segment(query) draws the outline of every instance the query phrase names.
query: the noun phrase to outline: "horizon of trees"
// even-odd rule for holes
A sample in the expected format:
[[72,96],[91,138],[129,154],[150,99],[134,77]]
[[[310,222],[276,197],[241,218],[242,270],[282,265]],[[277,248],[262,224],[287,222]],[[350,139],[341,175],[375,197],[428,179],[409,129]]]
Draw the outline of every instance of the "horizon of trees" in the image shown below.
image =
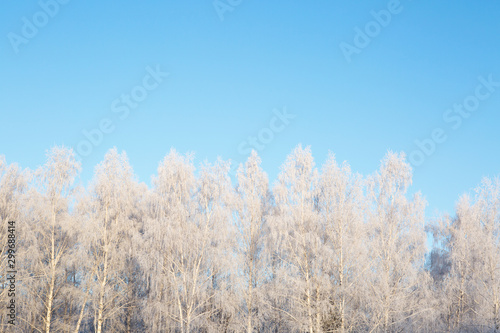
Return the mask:
[[[72,149],[57,146],[48,151],[46,163],[36,170],[24,170],[0,157],[0,332],[187,332],[482,332],[500,332],[500,180],[484,178],[472,195],[465,194],[457,201],[455,214],[429,221],[425,216],[426,201],[420,193],[409,195],[413,172],[403,153],[388,152],[383,159],[379,170],[366,176],[353,172],[347,162],[339,164],[332,153],[318,170],[309,148],[298,145],[287,158],[275,183],[271,186],[255,150],[239,167],[234,180],[230,176],[230,162],[219,159],[213,163],[203,162],[196,171],[192,154],[181,154],[172,149],[159,164],[150,188],[137,180],[126,154],[113,147],[96,167],[92,182],[85,189],[76,183],[81,167]],[[6,282],[9,221],[16,221],[16,326],[8,325],[7,306],[10,299]],[[432,235],[433,248],[427,251],[427,235]]]

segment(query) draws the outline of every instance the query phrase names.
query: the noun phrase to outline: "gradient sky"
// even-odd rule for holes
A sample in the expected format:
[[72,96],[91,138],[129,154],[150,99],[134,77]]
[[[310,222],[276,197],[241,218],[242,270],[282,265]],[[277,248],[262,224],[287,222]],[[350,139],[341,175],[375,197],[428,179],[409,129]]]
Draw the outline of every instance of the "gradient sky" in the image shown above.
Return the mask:
[[[55,8],[52,1],[6,1],[0,5],[0,116],[0,154],[23,167],[34,168],[44,163],[46,150],[55,145],[78,146],[85,138],[82,131],[96,129],[104,118],[110,120],[112,128],[83,160],[82,181],[91,179],[94,167],[112,146],[126,151],[139,180],[148,184],[161,159],[173,146],[180,152],[194,151],[197,163],[205,160],[214,161],[218,156],[240,163],[248,156],[238,148],[251,136],[270,135],[269,126],[274,125],[273,139],[258,151],[263,161],[263,167],[273,181],[286,157],[297,144],[310,145],[318,167],[324,162],[329,151],[335,153],[338,161],[348,161],[356,172],[368,174],[378,169],[387,150],[413,152],[417,147],[415,140],[429,139],[435,129],[440,128],[447,139],[438,144],[421,165],[415,166],[412,191],[421,191],[429,202],[427,214],[430,219],[437,211],[451,213],[459,196],[479,184],[482,177],[500,175],[500,86],[477,88],[481,77],[500,83],[500,2],[453,1],[447,2],[401,0],[398,6],[392,1],[254,1],[220,0],[219,6],[232,9],[219,16],[212,1],[70,1]],[[157,66],[169,75],[122,120],[111,104],[142,84],[144,77]],[[357,31],[376,27],[372,11],[378,12],[396,7],[388,23],[370,32],[369,43],[347,60],[340,46],[346,43],[355,46]],[[455,103],[474,102],[476,88],[490,96],[482,99],[474,112],[457,126],[457,114],[446,113]],[[275,111],[285,109],[295,116],[284,128],[274,119]],[[36,32],[30,31],[29,24],[39,24]],[[44,6],[53,16],[43,13]],[[442,117],[455,117],[453,122]]]

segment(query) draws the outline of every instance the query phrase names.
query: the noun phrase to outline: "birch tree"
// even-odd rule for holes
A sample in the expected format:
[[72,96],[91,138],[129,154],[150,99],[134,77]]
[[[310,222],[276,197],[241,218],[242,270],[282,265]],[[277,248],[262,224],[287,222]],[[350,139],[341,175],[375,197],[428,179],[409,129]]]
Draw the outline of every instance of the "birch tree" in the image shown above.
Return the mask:
[[309,147],[304,149],[299,145],[287,158],[278,177],[278,180],[273,192],[276,200],[276,213],[273,217],[273,237],[281,248],[277,251],[279,258],[283,264],[280,274],[287,285],[286,294],[280,296],[290,298],[292,307],[288,309],[282,309],[299,330],[306,330],[311,333],[321,332],[321,288],[323,280],[324,247],[321,237],[322,231],[318,222],[316,191],[318,179],[318,174],[314,166],[313,158]]
[[264,230],[270,207],[270,197],[267,174],[260,167],[261,160],[253,150],[245,165],[241,165],[237,172],[238,186],[237,185],[238,203],[236,222],[239,234],[238,247],[239,268],[242,272],[242,293],[244,301],[241,311],[246,317],[245,329],[249,333],[261,327],[262,316],[259,316],[259,309],[263,309],[262,294],[262,285],[265,280],[266,253],[264,250],[265,240]]
[[[149,250],[143,253],[143,259],[145,275],[149,282],[149,293],[146,307],[149,329],[153,332],[161,332],[172,331],[177,327],[181,327],[181,332],[187,332],[192,323],[196,304],[194,300],[197,285],[187,285],[190,277],[187,269],[192,268],[187,260],[193,260],[188,256],[196,254],[189,251],[192,244],[184,243],[190,235],[184,234],[190,232],[191,219],[194,215],[195,209],[193,197],[195,192],[196,180],[194,174],[193,155],[182,156],[172,149],[159,165],[157,176],[153,178],[153,188],[149,202],[149,217],[145,223],[144,248]],[[183,288],[182,292],[175,288]]]
[[479,291],[479,295],[482,302],[480,320],[491,330],[496,333],[500,332],[500,180],[496,178],[492,180],[485,178],[482,183],[477,189],[477,199],[475,205],[479,212],[479,216],[482,232],[482,238],[484,241],[478,240],[479,244],[483,246],[482,252],[483,264],[481,283],[478,287]]
[[91,301],[94,312],[94,328],[97,333],[106,332],[123,332],[131,329],[120,317],[127,316],[126,311],[133,305],[130,299],[128,281],[124,276],[133,250],[130,246],[129,239],[132,235],[138,233],[140,229],[137,218],[140,202],[139,187],[125,153],[119,154],[115,147],[106,154],[103,161],[96,167],[95,174],[87,200],[79,207],[84,214],[86,228],[87,232],[83,240],[87,249],[93,284],[91,293],[92,297]]
[[204,316],[206,328],[209,332],[229,332],[234,329],[237,322],[236,313],[238,306],[235,290],[236,267],[234,257],[235,240],[236,236],[233,221],[233,215],[235,207],[235,193],[229,176],[230,162],[218,158],[214,164],[204,162],[201,166],[197,184],[197,191],[195,197],[196,210],[195,221],[198,228],[203,227],[201,242],[197,242],[205,254],[200,262],[205,261],[204,268],[204,275],[209,283],[207,293],[204,301],[205,305],[203,311],[209,316]]
[[361,302],[363,285],[361,282],[367,270],[366,251],[365,245],[368,240],[364,223],[364,211],[362,178],[358,175],[352,173],[349,165],[345,161],[342,165],[338,165],[333,154],[330,154],[322,169],[319,185],[319,203],[320,223],[326,234],[325,242],[329,251],[327,256],[328,260],[325,269],[329,276],[329,283],[331,290],[330,304],[325,304],[331,318],[324,318],[323,326],[325,330],[337,330],[341,332],[350,331],[358,327],[360,323],[360,314],[356,307]]
[[476,243],[480,234],[479,221],[475,212],[471,208],[470,199],[466,194],[459,199],[456,208],[456,218],[446,217],[443,222],[443,226],[447,250],[451,264],[449,276],[446,278],[444,286],[445,308],[445,321],[447,330],[452,331],[466,331],[477,324],[475,321],[475,313],[478,309],[476,307],[478,301],[474,286],[474,281],[478,276],[481,258],[479,248],[479,244]]
[[447,217],[442,220],[442,238],[450,265],[450,270],[443,283],[445,304],[443,315],[446,329],[450,331],[470,331],[485,330],[498,333],[500,322],[499,310],[500,304],[500,218],[499,214],[500,202],[500,184],[498,179],[492,180],[484,179],[481,186],[477,188],[475,198],[471,198],[467,195],[462,196],[456,207],[456,214],[455,218]]
[[369,280],[369,286],[372,296],[368,299],[370,312],[368,319],[371,331],[395,332],[404,328],[406,330],[415,329],[408,326],[417,320],[422,310],[417,296],[420,290],[425,287],[429,277],[422,270],[425,252],[424,213],[425,202],[419,193],[415,194],[411,200],[406,197],[408,188],[412,182],[411,168],[406,161],[403,153],[399,154],[389,152],[383,160],[380,170],[368,179],[367,188],[370,211],[370,240],[368,244],[369,258],[372,265],[370,269],[372,276]]
[[[8,266],[7,257],[9,233],[7,232],[10,221],[19,222],[20,210],[20,197],[25,187],[25,177],[21,172],[16,164],[7,165],[4,156],[0,156],[0,242],[0,304],[3,310],[7,308],[8,294],[9,289],[4,283],[6,280],[6,274]],[[10,319],[4,310],[0,314],[0,326],[6,332],[9,325],[7,321]]]
[[[229,267],[231,266],[230,253],[230,243],[233,193],[228,174],[229,164],[220,160],[213,165],[207,164],[201,166],[200,174],[196,179],[193,174],[192,156],[179,156],[175,151],[171,151],[158,168],[158,177],[154,180],[153,219],[148,222],[147,240],[160,258],[156,264],[150,263],[156,273],[152,278],[152,284],[162,292],[167,292],[170,296],[170,300],[161,294],[157,296],[162,303],[156,312],[157,316],[169,316],[163,320],[165,328],[178,329],[182,332],[204,329],[213,332],[220,331],[222,326],[235,315],[223,309],[231,304],[226,291]],[[169,326],[168,322],[173,322],[176,326]]]
[[73,150],[63,147],[54,147],[47,154],[47,161],[45,165],[37,170],[29,195],[29,200],[25,203],[30,207],[26,212],[25,220],[30,228],[23,237],[28,240],[24,245],[26,257],[30,268],[34,274],[31,278],[26,280],[28,291],[34,299],[38,298],[40,302],[39,314],[41,322],[34,322],[30,325],[38,331],[49,333],[52,329],[61,330],[63,323],[53,316],[61,304],[62,289],[66,285],[65,274],[65,262],[71,255],[71,247],[75,236],[74,231],[71,227],[71,219],[69,213],[69,205],[74,190],[72,186],[80,170],[80,165],[76,160]]

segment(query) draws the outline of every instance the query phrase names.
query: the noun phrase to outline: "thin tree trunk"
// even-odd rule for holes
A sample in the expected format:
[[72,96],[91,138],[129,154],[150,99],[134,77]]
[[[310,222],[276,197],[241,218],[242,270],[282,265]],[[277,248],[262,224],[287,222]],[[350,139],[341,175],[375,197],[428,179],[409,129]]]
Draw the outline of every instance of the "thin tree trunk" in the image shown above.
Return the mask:
[[499,312],[499,303],[497,299],[493,307],[493,316],[494,332],[498,332],[500,331]]
[[45,321],[45,332],[50,333],[51,323],[51,317],[52,311],[53,299],[55,284],[55,264],[56,266],[55,257],[55,225],[56,219],[55,212],[55,208],[53,204],[52,209],[52,224],[51,239],[51,243],[50,266],[51,264],[50,275],[51,273],[50,280],[49,289],[47,297],[47,309]]
[[386,302],[384,310],[384,332],[389,332],[389,309],[387,303],[387,299]]
[[310,285],[309,279],[308,272],[306,275],[307,290],[306,291],[306,298],[308,314],[309,326],[309,331],[310,333],[314,333],[313,318],[312,310],[311,297],[310,288],[309,283]]
[[50,333],[51,321],[52,306],[53,302],[53,297],[55,281],[55,268],[53,263],[52,262],[51,273],[51,279],[49,287],[49,291],[47,297],[47,308],[45,324],[45,331],[46,333]]
[[[311,295],[311,285],[309,271],[310,273],[308,260],[306,251],[307,247],[305,245],[305,240],[303,239],[304,262],[306,269],[306,298],[308,315],[309,325],[309,332],[314,333],[313,316],[312,312]],[[301,201],[301,215],[300,219],[301,223],[300,226],[302,230],[302,235],[305,235],[304,226],[304,209],[305,211],[304,204],[304,195],[302,192]]]
[[340,250],[340,257],[339,276],[340,290],[341,294],[340,307],[341,323],[340,328],[340,332],[343,333],[345,332],[345,304],[344,281],[344,276],[343,255],[343,237],[342,233],[343,231],[341,226]]
[[253,261],[251,258],[250,267],[250,271],[248,285],[248,310],[247,329],[247,333],[252,333],[253,328],[252,325],[252,316],[253,300],[252,296],[253,288],[252,290],[253,266]]
[[86,305],[88,297],[89,291],[87,290],[82,307],[82,308],[80,312],[78,320],[75,328],[74,333],[78,333],[79,332],[82,320],[83,320],[84,312]]
[[[180,296],[179,294],[177,295],[177,299],[179,314],[179,319],[181,327],[181,332],[184,332],[184,323],[183,310],[180,298]],[[176,292],[179,293],[180,292],[178,291]]]
[[104,319],[104,297],[105,289],[107,281],[108,259],[108,255],[107,232],[106,234],[108,219],[108,207],[106,206],[105,216],[104,235],[103,243],[104,251],[104,263],[102,279],[100,287],[99,299],[98,310],[97,329],[97,333],[102,333],[102,326]]
[[127,307],[126,316],[126,332],[129,333],[131,332],[131,314],[130,307]]
[[101,333],[102,331],[103,318],[104,308],[104,296],[106,284],[107,268],[107,250],[106,248],[104,255],[104,261],[103,276],[100,288],[99,302],[98,309],[97,329],[97,333]]
[[316,289],[316,329],[316,333],[320,333],[322,332],[321,327],[321,313],[319,307],[320,295],[319,286],[317,286]]

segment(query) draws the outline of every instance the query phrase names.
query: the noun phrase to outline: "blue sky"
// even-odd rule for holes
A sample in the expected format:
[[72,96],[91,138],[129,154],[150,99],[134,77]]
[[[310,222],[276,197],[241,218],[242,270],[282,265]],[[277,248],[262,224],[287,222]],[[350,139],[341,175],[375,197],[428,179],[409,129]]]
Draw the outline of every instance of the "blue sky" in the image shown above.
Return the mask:
[[[436,210],[451,213],[458,196],[478,185],[482,177],[500,175],[499,141],[500,86],[500,3],[463,1],[446,2],[420,1],[274,1],[270,3],[245,0],[219,0],[218,7],[229,9],[218,13],[212,1],[66,1],[47,1],[3,1],[0,12],[0,101],[0,152],[10,162],[33,168],[43,163],[45,151],[55,144],[77,148],[86,138],[82,132],[97,130],[104,120],[106,131],[83,159],[82,181],[87,182],[108,149],[114,146],[126,151],[139,179],[149,184],[160,160],[173,147],[182,152],[195,151],[197,163],[204,160],[214,161],[217,156],[239,162],[245,161],[250,136],[258,138],[263,167],[274,181],[285,158],[297,144],[310,145],[318,166],[322,164],[331,150],[339,161],[347,160],[355,171],[366,175],[377,169],[387,150],[403,151],[409,154],[419,149],[414,140],[428,143],[437,128],[439,141],[427,146],[428,154],[414,153],[413,157],[424,156],[423,163],[415,165],[413,191],[420,190],[429,202],[427,213],[430,218]],[[140,101],[125,115],[123,97],[134,92]],[[454,104],[464,104],[474,110],[463,116],[453,109]],[[275,114],[284,110],[295,117],[281,123]],[[148,72],[157,70],[170,73],[156,82]],[[357,47],[357,52],[346,57],[341,46]],[[484,80],[494,82],[485,87]]]

